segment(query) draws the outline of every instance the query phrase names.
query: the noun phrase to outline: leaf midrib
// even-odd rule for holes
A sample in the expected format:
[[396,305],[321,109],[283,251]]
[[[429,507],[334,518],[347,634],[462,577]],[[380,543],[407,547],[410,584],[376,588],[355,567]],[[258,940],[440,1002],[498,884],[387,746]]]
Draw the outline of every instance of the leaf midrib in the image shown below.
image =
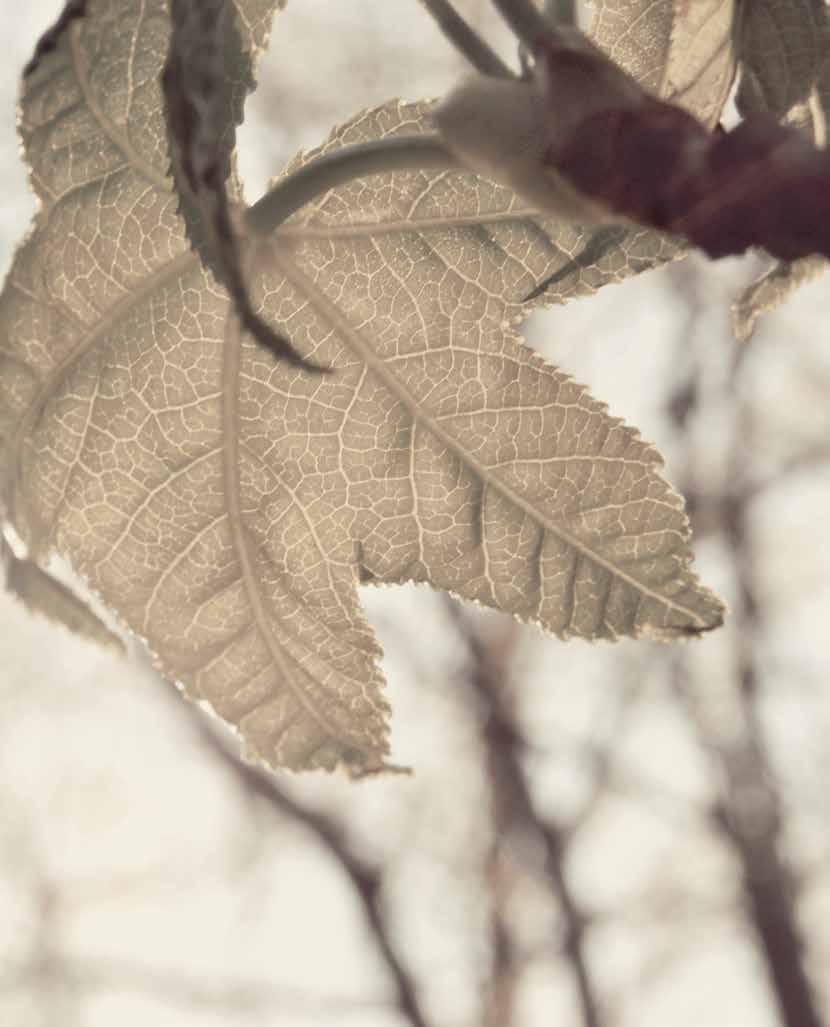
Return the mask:
[[223,349],[222,450],[224,493],[233,545],[240,563],[241,577],[253,617],[281,679],[280,684],[291,692],[297,703],[324,732],[330,738],[341,740],[341,735],[336,728],[296,684],[281,646],[275,637],[272,625],[265,609],[250,551],[250,542],[245,528],[240,495],[238,386],[241,366],[241,351],[242,333],[238,317],[228,316]]

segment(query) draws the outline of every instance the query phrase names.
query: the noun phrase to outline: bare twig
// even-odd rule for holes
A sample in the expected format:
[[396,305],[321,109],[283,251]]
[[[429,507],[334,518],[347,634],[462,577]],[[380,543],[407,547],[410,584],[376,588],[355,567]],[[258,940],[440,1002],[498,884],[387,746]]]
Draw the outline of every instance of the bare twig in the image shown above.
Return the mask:
[[472,26],[461,17],[448,0],[421,0],[445,36],[466,59],[482,74],[497,77],[512,77],[512,71],[479,35]]
[[[733,425],[730,455],[721,493],[709,491],[698,497],[699,512],[707,522],[717,523],[724,538],[736,579],[737,595],[731,614],[736,672],[729,733],[717,727],[694,700],[688,682],[688,656],[674,660],[674,681],[677,694],[688,708],[702,745],[717,769],[723,788],[712,810],[715,823],[741,865],[746,912],[759,940],[768,978],[785,1027],[825,1027],[806,970],[805,950],[796,910],[798,883],[782,852],[782,811],[758,712],[758,695],[762,674],[755,649],[763,629],[763,611],[756,578],[749,514],[754,491],[734,490],[734,481],[745,481],[745,445],[752,426],[739,409]],[[684,392],[689,413],[702,403],[702,375],[693,363]],[[735,380],[741,365],[734,361],[723,386],[731,397],[740,393]],[[695,452],[690,452],[688,474],[695,481]]]
[[491,778],[499,780],[505,815],[509,812],[513,830],[538,838],[545,854],[545,871],[566,926],[563,948],[575,980],[584,1027],[603,1027],[600,1005],[590,973],[584,941],[587,919],[578,906],[566,877],[564,863],[567,844],[567,832],[551,818],[542,817],[536,809],[521,761],[524,742],[509,708],[503,681],[504,661],[482,642],[460,613],[454,601],[447,600],[447,608],[469,652],[469,682],[481,704]]
[[[398,1010],[412,1027],[429,1027],[429,1022],[422,1007],[416,984],[409,970],[397,951],[383,910],[381,872],[356,854],[338,822],[316,810],[303,806],[282,789],[273,775],[246,762],[229,748],[195,706],[180,703],[175,695],[179,707],[189,713],[191,722],[205,746],[232,775],[245,796],[257,796],[279,817],[287,817],[307,829],[338,865],[361,904],[372,937],[394,984]],[[165,693],[172,696],[171,689],[165,684]]]

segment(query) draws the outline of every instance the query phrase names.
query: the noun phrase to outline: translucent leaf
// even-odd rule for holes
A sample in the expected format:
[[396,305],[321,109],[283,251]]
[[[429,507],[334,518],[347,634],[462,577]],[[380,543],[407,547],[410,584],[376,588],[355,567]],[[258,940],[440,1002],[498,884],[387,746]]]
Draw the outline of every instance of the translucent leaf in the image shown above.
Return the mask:
[[[0,302],[3,326],[0,401],[4,506],[8,519],[38,557],[56,549],[157,656],[161,669],[238,729],[252,754],[275,766],[377,769],[386,762],[388,714],[375,641],[357,603],[357,582],[423,581],[514,614],[566,637],[689,636],[719,625],[723,608],[689,570],[688,526],[679,496],[660,478],[658,454],[565,376],[522,345],[510,326],[523,316],[522,295],[584,249],[585,233],[542,220],[504,189],[461,173],[411,172],[364,179],[331,192],[297,214],[276,236],[273,259],[249,284],[256,309],[306,357],[335,369],[330,376],[314,375],[276,359],[242,332],[226,291],[193,253],[168,173],[167,141],[158,82],[170,29],[164,2],[148,0],[141,6],[97,0],[87,18],[73,22],[25,83],[20,125],[42,211],[16,258]],[[595,264],[569,273],[551,291],[563,298],[652,266],[670,249],[658,236],[643,231]],[[428,105],[393,103],[358,116],[334,134],[324,148],[429,129]],[[268,18],[264,5],[238,5],[257,40],[264,39]]]

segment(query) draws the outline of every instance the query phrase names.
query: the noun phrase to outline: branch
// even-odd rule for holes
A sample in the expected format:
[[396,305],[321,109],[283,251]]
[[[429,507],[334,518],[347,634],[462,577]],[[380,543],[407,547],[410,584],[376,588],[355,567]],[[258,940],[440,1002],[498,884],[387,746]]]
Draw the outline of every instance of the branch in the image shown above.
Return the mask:
[[473,27],[461,17],[447,0],[420,0],[445,36],[466,59],[482,74],[494,77],[513,77],[511,70],[478,34]]
[[[239,788],[247,795],[259,796],[269,808],[281,817],[286,817],[306,828],[329,854],[345,876],[361,904],[371,934],[395,986],[397,1006],[401,1014],[412,1027],[429,1027],[429,1022],[422,1008],[414,979],[396,951],[382,908],[381,892],[382,878],[379,870],[363,861],[353,850],[339,824],[322,813],[301,805],[279,786],[272,775],[243,761],[239,756],[231,752],[209,723],[204,714],[191,704],[183,704],[175,697],[180,708],[188,712],[194,729],[204,744],[234,777]],[[165,685],[165,693],[172,694],[169,686]]]
[[520,759],[525,745],[504,697],[503,665],[482,642],[464,619],[454,601],[447,601],[447,609],[469,652],[469,682],[480,702],[485,721],[484,732],[492,777],[501,781],[506,809],[511,815],[513,828],[528,832],[538,838],[545,854],[545,871],[565,922],[564,950],[575,980],[584,1027],[603,1027],[600,1006],[589,969],[584,938],[587,920],[572,894],[565,874],[564,861],[567,845],[566,833],[553,819],[541,817],[535,807]]
[[[737,594],[732,611],[735,673],[732,716],[724,718],[721,702],[716,720],[707,719],[704,709],[694,701],[689,685],[686,659],[677,657],[674,664],[674,690],[687,707],[701,743],[724,786],[713,808],[713,819],[741,865],[746,910],[760,945],[769,981],[784,1027],[824,1027],[806,968],[805,947],[796,912],[797,882],[783,852],[781,803],[771,767],[758,712],[758,693],[763,675],[757,656],[757,640],[763,628],[763,610],[757,586],[750,517],[751,491],[736,495],[731,483],[741,480],[745,470],[745,446],[750,445],[751,425],[739,409],[733,425],[727,466],[720,494],[708,495],[709,511],[703,511],[721,529],[736,579]],[[685,413],[695,412],[701,404],[701,369],[692,366],[683,394],[687,399]],[[737,366],[734,362],[722,384],[723,393],[733,397],[737,392]],[[690,453],[688,475],[694,480],[694,453]],[[719,721],[726,720],[731,727],[723,729]]]

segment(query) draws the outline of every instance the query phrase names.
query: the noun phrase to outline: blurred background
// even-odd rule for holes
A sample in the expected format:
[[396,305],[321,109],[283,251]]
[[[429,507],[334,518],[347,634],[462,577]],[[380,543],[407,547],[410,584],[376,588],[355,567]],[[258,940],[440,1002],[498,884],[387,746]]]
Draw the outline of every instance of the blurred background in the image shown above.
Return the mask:
[[[689,499],[699,574],[732,608],[725,629],[689,645],[560,643],[502,617],[465,608],[425,588],[364,589],[361,596],[382,642],[392,704],[392,758],[416,772],[353,784],[338,776],[278,777],[274,789],[236,763],[202,712],[180,700],[134,643],[127,660],[84,643],[0,597],[0,1022],[8,1027],[268,1025],[275,1027],[543,1027],[814,1027],[830,1023],[830,699],[826,638],[830,606],[830,347],[830,279],[819,278],[762,321],[751,343],[740,349],[731,336],[730,306],[764,266],[757,256],[711,263],[694,256],[529,320],[527,339],[654,442],[667,459],[667,476]],[[240,141],[241,168],[251,200],[290,157],[365,105],[443,94],[457,79],[463,66],[416,0],[293,0],[279,17]],[[58,15],[58,0],[0,6],[0,34],[7,54],[0,75],[0,261],[4,273],[33,212],[14,129],[17,79],[38,35]],[[512,58],[510,41],[486,0],[459,0],[458,7]]]

